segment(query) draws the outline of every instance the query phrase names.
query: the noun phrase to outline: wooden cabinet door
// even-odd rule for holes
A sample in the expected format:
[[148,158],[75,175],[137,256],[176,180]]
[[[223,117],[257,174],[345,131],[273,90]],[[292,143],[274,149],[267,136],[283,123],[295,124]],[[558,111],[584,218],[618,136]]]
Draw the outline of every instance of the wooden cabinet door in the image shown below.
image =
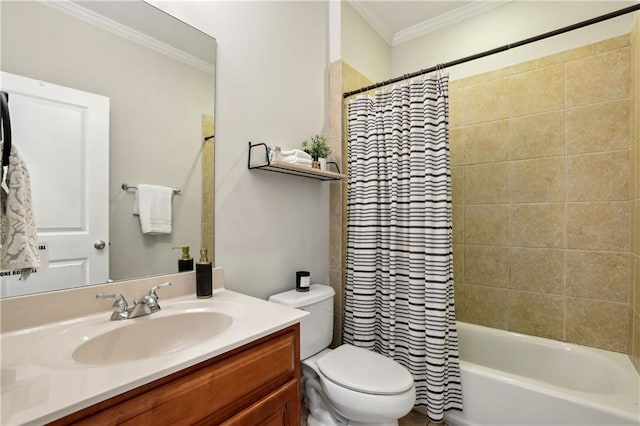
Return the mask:
[[298,380],[292,380],[268,396],[234,416],[221,425],[228,426],[298,426],[300,421],[299,405]]

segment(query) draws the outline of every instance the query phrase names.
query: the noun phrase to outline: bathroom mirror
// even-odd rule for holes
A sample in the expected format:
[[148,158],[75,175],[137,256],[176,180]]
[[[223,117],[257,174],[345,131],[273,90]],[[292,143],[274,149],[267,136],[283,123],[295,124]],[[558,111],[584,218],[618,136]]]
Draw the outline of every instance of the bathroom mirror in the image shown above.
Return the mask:
[[[154,275],[178,272],[179,246],[189,246],[195,263],[200,247],[208,248],[213,258],[213,138],[206,138],[214,134],[215,39],[142,1],[26,1],[1,3],[1,89],[8,92],[14,142],[30,171],[34,213],[44,266],[24,280],[3,271],[1,296],[13,296]],[[133,215],[136,188],[123,189],[123,185],[154,184],[180,189],[172,200],[172,233],[150,235],[142,233],[139,218]],[[99,136],[91,139],[89,130],[95,123],[96,111],[74,100],[85,96],[103,106]],[[51,89],[62,97],[55,100],[29,92],[32,107],[27,105],[24,87]],[[69,130],[65,116],[77,128]],[[91,254],[78,253],[79,247]],[[97,151],[99,158],[88,158]]]

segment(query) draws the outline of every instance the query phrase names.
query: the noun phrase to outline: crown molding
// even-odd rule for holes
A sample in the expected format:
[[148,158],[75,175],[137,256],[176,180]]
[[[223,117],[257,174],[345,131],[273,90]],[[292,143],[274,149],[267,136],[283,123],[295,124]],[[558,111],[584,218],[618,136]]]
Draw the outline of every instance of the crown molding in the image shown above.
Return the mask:
[[495,9],[511,2],[513,0],[505,0],[489,1],[477,0],[472,3],[455,9],[449,12],[437,16],[397,32],[394,36],[391,45],[393,46],[430,33],[489,11]]
[[42,4],[112,33],[137,44],[155,51],[183,63],[201,70],[210,74],[214,74],[215,65],[205,61],[147,35],[128,27],[97,13],[83,7],[68,0],[38,0]]
[[366,2],[351,0],[347,0],[348,2],[360,15],[387,43],[391,46],[394,39],[394,34],[390,31],[387,28],[376,16],[370,9]]

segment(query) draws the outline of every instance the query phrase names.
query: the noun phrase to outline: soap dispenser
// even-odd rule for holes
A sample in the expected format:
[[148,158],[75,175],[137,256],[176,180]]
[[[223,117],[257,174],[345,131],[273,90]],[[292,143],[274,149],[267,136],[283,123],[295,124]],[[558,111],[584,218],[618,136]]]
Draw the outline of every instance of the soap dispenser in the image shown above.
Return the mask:
[[182,256],[178,260],[178,272],[193,271],[193,259],[190,255],[189,250],[189,246],[182,246],[180,247],[173,247],[174,250],[178,249],[182,249]]
[[200,249],[200,258],[196,265],[196,282],[197,298],[208,298],[212,296],[212,262],[208,258],[207,249]]

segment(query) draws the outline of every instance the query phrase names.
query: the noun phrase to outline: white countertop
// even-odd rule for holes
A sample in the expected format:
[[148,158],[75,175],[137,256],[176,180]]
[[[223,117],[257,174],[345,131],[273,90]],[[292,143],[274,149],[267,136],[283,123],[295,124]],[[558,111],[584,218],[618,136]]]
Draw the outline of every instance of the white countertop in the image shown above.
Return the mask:
[[[299,322],[308,313],[223,289],[214,291],[213,299],[198,299],[193,295],[161,300],[162,310],[150,316],[122,321],[111,321],[105,312],[89,316],[1,334],[0,340],[1,362],[1,425],[40,424],[49,422],[233,349]],[[158,315],[168,315],[186,307],[213,308],[234,317],[231,326],[219,335],[187,348],[160,356],[146,358],[141,360],[104,365],[87,365],[77,363],[70,358],[70,349],[73,345],[72,340],[80,338],[90,330],[107,330]],[[155,335],[148,339],[162,339],[162,329]]]

